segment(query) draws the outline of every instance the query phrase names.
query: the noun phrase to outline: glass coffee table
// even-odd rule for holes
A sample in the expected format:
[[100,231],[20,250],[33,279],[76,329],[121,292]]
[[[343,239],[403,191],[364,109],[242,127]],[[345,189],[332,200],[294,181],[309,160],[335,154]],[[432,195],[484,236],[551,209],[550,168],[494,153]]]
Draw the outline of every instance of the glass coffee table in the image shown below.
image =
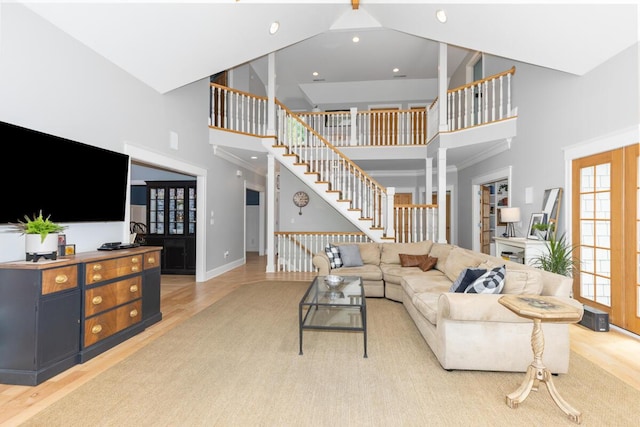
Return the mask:
[[366,300],[361,278],[357,276],[343,276],[343,282],[335,288],[330,288],[325,281],[325,276],[316,276],[299,303],[299,341],[300,345],[299,354],[303,355],[303,330],[320,330],[361,331],[364,335],[364,357],[367,358],[366,306]]

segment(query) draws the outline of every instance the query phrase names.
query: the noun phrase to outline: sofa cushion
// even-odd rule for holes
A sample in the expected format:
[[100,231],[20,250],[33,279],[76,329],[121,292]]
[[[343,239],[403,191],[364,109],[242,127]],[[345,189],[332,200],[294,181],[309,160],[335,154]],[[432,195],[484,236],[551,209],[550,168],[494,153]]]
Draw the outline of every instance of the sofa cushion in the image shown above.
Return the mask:
[[415,294],[426,293],[424,292],[439,294],[447,292],[451,284],[447,277],[441,271],[434,269],[427,272],[422,272],[418,274],[410,275],[403,277],[400,283],[405,293],[412,299]]
[[400,260],[399,253],[415,255],[428,255],[434,242],[430,241],[420,241],[422,242],[402,243],[383,243],[380,259],[380,263],[393,264],[400,264]]
[[333,269],[342,267],[343,265],[340,255],[339,247],[329,244],[325,247],[325,251],[329,259],[331,268]]
[[418,293],[413,296],[412,302],[417,311],[421,313],[431,324],[436,325],[437,321],[438,309],[438,300],[441,293],[439,292],[424,292],[422,293]]
[[345,276],[360,276],[363,281],[382,281],[383,277],[382,272],[379,266],[375,265],[367,264],[362,265],[364,266],[354,267],[348,267],[338,268],[331,271],[332,274],[340,275]]
[[515,270],[508,268],[505,277],[505,283],[501,293],[506,294],[519,294],[540,295],[543,288],[542,274],[538,271],[532,270]]
[[448,255],[444,267],[444,272],[452,282],[456,280],[465,268],[475,268],[483,261],[479,256],[475,256],[461,248],[453,248]]
[[462,293],[479,278],[486,274],[488,270],[480,268],[466,268],[462,270],[462,271],[453,283],[449,289],[449,292],[455,292]]
[[437,265],[434,267],[444,273],[444,266],[446,262],[448,256],[455,246],[448,244],[434,243],[429,252],[430,256],[438,258]]
[[429,256],[428,254],[421,255],[417,255],[401,253],[399,255],[401,267],[417,267],[423,262],[427,260]]
[[338,243],[334,243],[334,245],[339,245],[340,247],[353,245],[358,247],[363,264],[367,264],[380,265],[380,244],[375,242],[353,243],[344,243],[340,242]]
[[466,288],[465,293],[490,294],[500,294],[503,288],[505,280],[505,266],[501,266],[488,271]]
[[360,248],[356,245],[338,245],[338,247],[342,261],[344,267],[357,267],[363,265],[363,261],[360,254]]

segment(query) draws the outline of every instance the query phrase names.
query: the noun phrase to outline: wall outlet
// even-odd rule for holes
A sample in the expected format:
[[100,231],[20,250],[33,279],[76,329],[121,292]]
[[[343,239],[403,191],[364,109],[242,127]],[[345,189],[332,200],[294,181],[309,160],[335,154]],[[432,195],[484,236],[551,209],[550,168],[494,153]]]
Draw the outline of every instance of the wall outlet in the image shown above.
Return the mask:
[[224,258],[228,258],[229,254],[229,251],[225,251],[224,254]]

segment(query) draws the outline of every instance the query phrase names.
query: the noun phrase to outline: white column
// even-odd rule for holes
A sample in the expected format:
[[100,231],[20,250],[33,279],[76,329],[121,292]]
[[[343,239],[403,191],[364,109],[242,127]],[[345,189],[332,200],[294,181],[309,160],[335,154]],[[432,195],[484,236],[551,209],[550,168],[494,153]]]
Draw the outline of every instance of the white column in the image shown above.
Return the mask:
[[447,148],[438,148],[438,191],[437,195],[438,211],[438,243],[447,243],[446,238],[446,185],[447,187],[446,176],[447,165],[446,156]]
[[433,165],[432,158],[428,157],[425,160],[425,199],[424,204],[432,204],[433,185],[432,180],[433,182]]
[[350,134],[350,145],[352,146],[356,146],[358,142],[357,139],[356,125],[358,124],[356,123],[357,117],[357,108],[355,107],[351,107],[350,110],[351,119]]
[[388,237],[395,236],[394,221],[394,205],[395,187],[387,187],[387,193],[386,220],[385,235]]
[[275,207],[275,196],[276,192],[275,185],[275,159],[272,154],[268,154],[267,157],[268,162],[267,167],[267,218],[266,222],[267,226],[267,254],[266,273],[275,272],[275,234],[274,236],[276,216]]
[[448,131],[448,120],[447,107],[448,103],[447,94],[447,85],[448,81],[447,72],[447,44],[443,43],[439,43],[438,70],[438,97],[439,101],[438,105],[439,111],[439,132]]
[[275,52],[268,53],[268,68],[267,91],[267,135],[276,135],[276,116],[275,93],[276,84],[275,63]]

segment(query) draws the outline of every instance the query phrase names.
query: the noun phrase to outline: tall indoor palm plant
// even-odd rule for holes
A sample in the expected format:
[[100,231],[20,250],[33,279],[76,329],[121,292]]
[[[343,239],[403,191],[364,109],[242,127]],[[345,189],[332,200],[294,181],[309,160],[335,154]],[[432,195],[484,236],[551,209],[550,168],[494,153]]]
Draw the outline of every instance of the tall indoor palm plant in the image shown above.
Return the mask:
[[573,256],[574,247],[567,242],[564,232],[557,240],[553,234],[546,243],[548,253],[540,255],[533,260],[535,266],[547,271],[563,275],[568,277],[572,277],[574,272],[579,266],[579,260]]

